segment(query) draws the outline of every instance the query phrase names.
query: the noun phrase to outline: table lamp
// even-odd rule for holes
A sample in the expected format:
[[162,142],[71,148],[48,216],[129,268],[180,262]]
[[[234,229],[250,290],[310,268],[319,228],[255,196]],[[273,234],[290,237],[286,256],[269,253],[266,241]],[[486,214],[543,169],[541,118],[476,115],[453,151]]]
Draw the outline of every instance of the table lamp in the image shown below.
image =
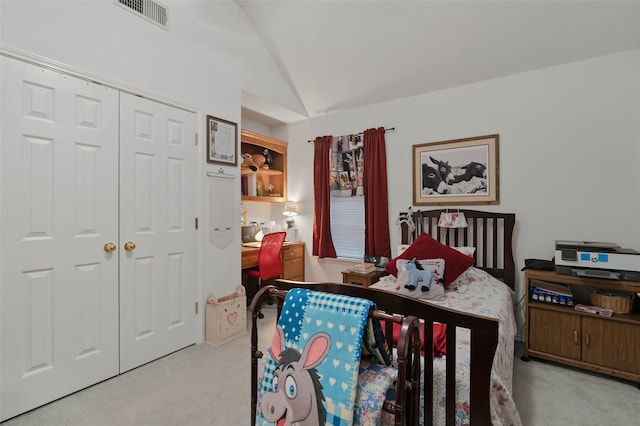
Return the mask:
[[294,224],[295,221],[294,216],[298,215],[297,204],[293,201],[287,201],[284,206],[282,215],[287,216],[286,222],[289,229],[293,228]]

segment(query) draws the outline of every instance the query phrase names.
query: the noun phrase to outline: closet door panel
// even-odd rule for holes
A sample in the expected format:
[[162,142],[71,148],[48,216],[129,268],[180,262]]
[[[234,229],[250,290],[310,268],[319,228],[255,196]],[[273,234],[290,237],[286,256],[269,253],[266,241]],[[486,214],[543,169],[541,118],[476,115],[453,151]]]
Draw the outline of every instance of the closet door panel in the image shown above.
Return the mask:
[[2,124],[0,181],[2,186],[0,209],[2,238],[0,251],[2,268],[0,274],[1,324],[1,369],[0,420],[6,419],[117,374],[118,370],[118,258],[104,249],[106,243],[118,243],[118,92],[100,85],[2,56]]
[[[138,97],[122,94],[120,141],[121,145],[120,226],[121,251],[120,255],[121,357],[121,371],[125,371],[191,344],[195,343],[195,191],[191,184],[195,181],[195,117],[193,113]],[[126,248],[125,243],[134,243]]]

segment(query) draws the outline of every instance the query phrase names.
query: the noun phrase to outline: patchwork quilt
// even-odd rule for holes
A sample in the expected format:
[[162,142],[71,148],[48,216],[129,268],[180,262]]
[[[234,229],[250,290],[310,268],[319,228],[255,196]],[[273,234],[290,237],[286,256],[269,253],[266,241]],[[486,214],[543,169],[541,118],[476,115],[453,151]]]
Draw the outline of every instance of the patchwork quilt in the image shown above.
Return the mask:
[[[482,270],[472,266],[455,281],[449,290],[445,290],[445,298],[441,301],[427,301],[430,303],[475,314],[496,318],[499,322],[498,344],[492,368],[490,397],[491,419],[493,425],[509,425],[518,426],[522,424],[517,407],[511,394],[513,371],[514,343],[516,328],[513,306],[513,291],[503,283]],[[470,424],[468,397],[470,390],[470,334],[468,329],[458,328],[456,346],[456,393],[461,399],[456,405],[456,425],[465,426]],[[434,389],[434,425],[445,424],[446,383],[445,368],[446,356],[434,359],[434,375],[433,379]],[[385,289],[393,286],[394,277],[383,277],[383,283],[376,283],[372,287]],[[393,417],[383,412],[383,425],[393,425]],[[424,415],[421,402],[421,417]]]

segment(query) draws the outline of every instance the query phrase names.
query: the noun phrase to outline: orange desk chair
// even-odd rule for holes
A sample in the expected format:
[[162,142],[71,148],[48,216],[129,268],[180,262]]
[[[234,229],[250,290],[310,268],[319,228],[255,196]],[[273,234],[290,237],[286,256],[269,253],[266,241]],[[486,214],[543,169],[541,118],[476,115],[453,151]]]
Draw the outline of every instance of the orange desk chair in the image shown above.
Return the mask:
[[[263,281],[282,276],[284,269],[281,258],[281,250],[286,236],[286,232],[273,232],[265,235],[262,240],[258,258],[258,268],[245,270],[246,276],[251,277],[258,278],[258,286],[257,290],[260,290]],[[265,318],[260,310],[257,317],[261,318]]]

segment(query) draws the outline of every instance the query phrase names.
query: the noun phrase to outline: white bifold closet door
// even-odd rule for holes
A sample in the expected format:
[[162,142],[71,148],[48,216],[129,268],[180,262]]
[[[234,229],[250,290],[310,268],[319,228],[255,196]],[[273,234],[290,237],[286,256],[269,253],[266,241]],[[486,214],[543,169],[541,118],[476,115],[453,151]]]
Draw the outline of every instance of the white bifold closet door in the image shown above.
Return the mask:
[[135,96],[121,93],[120,150],[120,371],[125,371],[184,347],[195,342],[196,333],[195,318],[195,144],[195,117],[192,113]]
[[194,114],[64,74],[2,56],[2,137],[0,151],[1,218],[0,325],[0,421],[11,417],[123,372],[195,342],[195,188]]

